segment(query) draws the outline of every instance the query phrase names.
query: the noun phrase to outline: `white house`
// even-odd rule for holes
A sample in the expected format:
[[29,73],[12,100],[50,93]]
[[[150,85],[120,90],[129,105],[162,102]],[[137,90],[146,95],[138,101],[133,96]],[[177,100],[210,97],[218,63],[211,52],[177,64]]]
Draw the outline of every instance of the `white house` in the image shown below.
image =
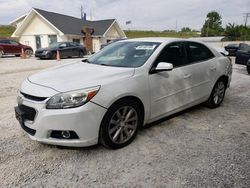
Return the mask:
[[70,41],[74,42],[78,42],[84,45],[84,39],[85,37],[82,31],[83,27],[88,27],[93,29],[93,32],[91,36],[92,44],[92,51],[97,52],[100,48],[101,44],[104,44],[111,40],[119,38],[126,38],[125,34],[115,19],[101,20],[90,21],[70,16],[60,14],[39,9],[33,8],[28,14],[20,17],[12,21],[10,24],[16,27],[15,31],[12,35],[12,37],[17,37],[21,43],[31,46],[35,50],[39,48],[47,47],[51,44],[55,42]]

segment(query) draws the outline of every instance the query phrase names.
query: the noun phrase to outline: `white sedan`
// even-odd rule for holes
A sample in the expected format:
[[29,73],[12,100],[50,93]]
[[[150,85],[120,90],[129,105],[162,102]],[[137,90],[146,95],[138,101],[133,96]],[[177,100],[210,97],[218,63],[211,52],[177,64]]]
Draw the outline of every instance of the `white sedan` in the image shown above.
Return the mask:
[[22,84],[18,93],[18,105],[15,109],[16,117],[19,121],[21,126],[29,135],[31,139],[44,143],[67,146],[88,146],[100,143],[112,149],[124,147],[134,140],[140,127],[203,102],[212,108],[218,107],[222,102],[226,91],[230,84],[232,71],[232,65],[229,59],[210,47],[202,43],[189,40],[168,38],[144,38],[121,41],[111,44],[99,52],[82,62],[68,64],[46,70],[28,77]]

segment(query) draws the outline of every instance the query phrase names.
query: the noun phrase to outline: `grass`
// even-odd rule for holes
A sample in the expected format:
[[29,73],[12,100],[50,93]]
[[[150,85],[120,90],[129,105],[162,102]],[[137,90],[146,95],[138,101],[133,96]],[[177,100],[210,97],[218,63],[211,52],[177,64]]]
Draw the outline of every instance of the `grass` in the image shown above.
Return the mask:
[[[151,31],[133,30],[129,30],[131,31],[126,30],[125,33],[128,38],[133,38],[150,37],[167,37],[182,38],[199,37],[199,36],[200,35],[195,32],[183,32],[165,31]],[[12,34],[15,30],[15,27],[7,25],[0,25],[0,38],[10,38]]]
[[200,35],[195,32],[176,32],[162,31],[164,32],[158,31],[147,31],[131,30],[130,31],[126,30],[125,33],[128,38],[132,38],[149,37],[167,37],[182,38],[199,37]]
[[12,34],[15,30],[15,27],[7,25],[0,25],[0,38],[10,38]]

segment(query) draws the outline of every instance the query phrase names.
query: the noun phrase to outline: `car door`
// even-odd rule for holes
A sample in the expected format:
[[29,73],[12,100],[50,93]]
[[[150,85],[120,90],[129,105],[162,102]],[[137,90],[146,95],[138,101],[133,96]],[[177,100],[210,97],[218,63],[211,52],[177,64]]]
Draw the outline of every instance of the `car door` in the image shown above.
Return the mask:
[[5,54],[11,53],[11,48],[8,40],[1,40],[0,43],[2,49]]
[[204,45],[200,43],[194,42],[185,42],[185,44],[188,60],[188,64],[187,68],[192,72],[192,77],[190,77],[190,82],[193,84],[190,86],[190,90],[189,92],[191,99],[192,97],[192,102],[200,101],[205,100],[209,96],[215,81],[217,73],[216,71],[217,67],[216,61],[214,59],[214,54]]
[[175,42],[166,46],[161,52],[153,64],[152,69],[156,67],[158,63],[163,62],[172,63],[174,68],[170,71],[167,71],[149,74],[149,86],[150,90],[151,110],[151,119],[154,119],[163,115],[169,113],[176,111],[189,104],[192,100],[190,97],[190,89],[192,86],[191,80],[193,72],[192,68],[188,66],[188,64],[185,47],[183,42]]
[[69,43],[71,51],[71,56],[78,56],[79,55],[79,51],[77,45],[78,44],[71,42],[73,43]]
[[246,65],[247,62],[250,58],[250,46],[244,43],[241,43],[238,50],[236,54],[236,63],[239,64]]
[[20,48],[22,48],[20,44],[15,41],[10,40],[9,43],[10,41],[11,49],[13,54],[20,54],[22,49]]

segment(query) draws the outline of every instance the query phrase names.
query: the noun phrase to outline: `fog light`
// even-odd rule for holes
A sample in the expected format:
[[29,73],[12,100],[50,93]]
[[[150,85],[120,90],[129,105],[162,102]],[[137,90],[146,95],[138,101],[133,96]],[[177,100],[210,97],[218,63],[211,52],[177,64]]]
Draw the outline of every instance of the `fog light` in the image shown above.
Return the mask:
[[69,139],[71,136],[70,132],[68,131],[62,131],[61,134],[63,138]]

